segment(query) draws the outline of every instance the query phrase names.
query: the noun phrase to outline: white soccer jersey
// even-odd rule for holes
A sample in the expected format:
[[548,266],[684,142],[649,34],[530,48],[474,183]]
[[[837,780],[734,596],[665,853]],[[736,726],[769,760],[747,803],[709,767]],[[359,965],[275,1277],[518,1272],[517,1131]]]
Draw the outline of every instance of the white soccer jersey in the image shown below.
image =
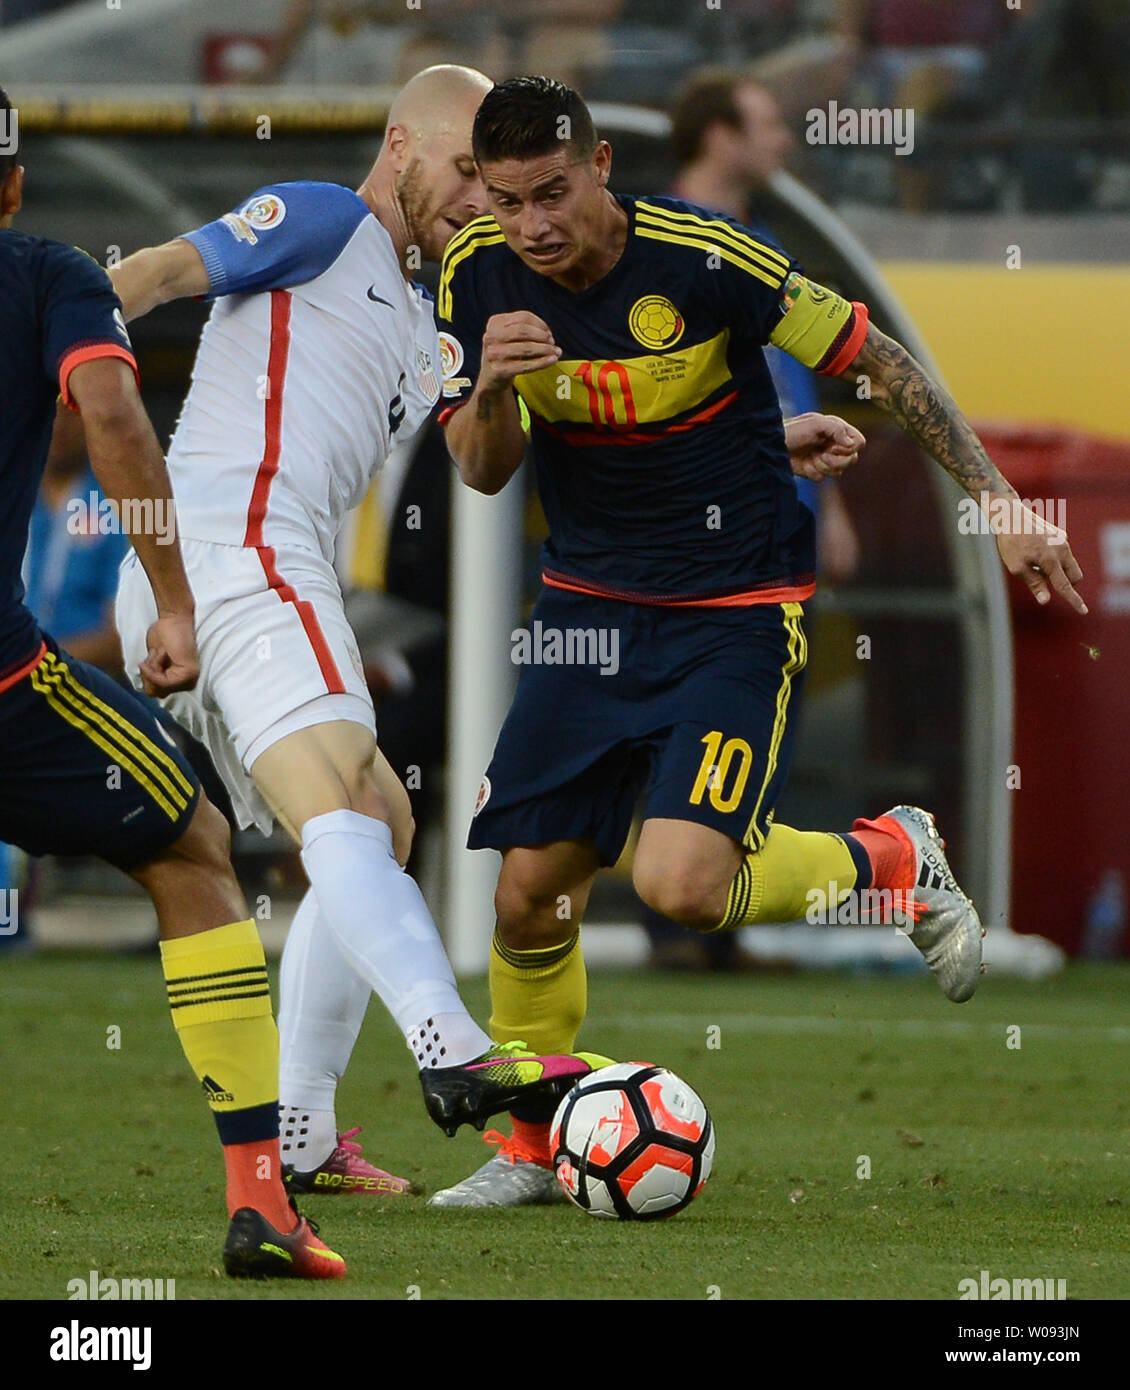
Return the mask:
[[348,511],[359,504],[393,444],[406,438],[426,419],[439,394],[439,350],[431,303],[423,289],[404,280],[390,236],[356,193],[335,184],[297,181],[261,188],[243,207],[185,236],[204,259],[216,303],[201,339],[190,388],[168,455],[180,533],[185,537],[265,550],[312,547],[332,561],[335,540]]

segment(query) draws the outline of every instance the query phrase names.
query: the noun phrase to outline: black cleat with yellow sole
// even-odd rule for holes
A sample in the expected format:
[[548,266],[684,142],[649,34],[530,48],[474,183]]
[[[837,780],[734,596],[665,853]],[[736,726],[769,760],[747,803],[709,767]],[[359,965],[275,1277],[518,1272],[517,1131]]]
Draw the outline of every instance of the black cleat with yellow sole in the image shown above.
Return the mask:
[[292,1202],[291,1207],[299,1223],[292,1232],[282,1233],[272,1226],[260,1212],[248,1207],[240,1208],[232,1216],[223,1253],[225,1273],[234,1278],[255,1278],[336,1279],[345,1277],[347,1271],[344,1258],[329,1249],[318,1237],[316,1225],[302,1217]]

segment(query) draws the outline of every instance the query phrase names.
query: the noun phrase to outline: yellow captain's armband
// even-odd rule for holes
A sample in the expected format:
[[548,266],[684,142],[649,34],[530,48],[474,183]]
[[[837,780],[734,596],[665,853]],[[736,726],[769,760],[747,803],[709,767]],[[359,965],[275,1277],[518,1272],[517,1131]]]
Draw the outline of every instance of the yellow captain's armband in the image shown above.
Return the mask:
[[846,300],[836,293],[810,281],[795,271],[789,275],[782,288],[781,306],[784,315],[770,336],[770,342],[809,367],[828,375],[838,375],[855,359],[866,335],[868,320],[867,307]]

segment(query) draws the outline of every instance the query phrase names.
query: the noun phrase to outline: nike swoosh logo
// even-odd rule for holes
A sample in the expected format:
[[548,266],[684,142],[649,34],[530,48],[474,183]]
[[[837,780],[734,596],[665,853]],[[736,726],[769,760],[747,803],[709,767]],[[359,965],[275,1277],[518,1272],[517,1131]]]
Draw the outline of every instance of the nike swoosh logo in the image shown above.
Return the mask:
[[367,289],[367,297],[374,302],[386,305],[387,307],[394,308],[395,306],[389,301],[381,297],[374,293],[373,285]]

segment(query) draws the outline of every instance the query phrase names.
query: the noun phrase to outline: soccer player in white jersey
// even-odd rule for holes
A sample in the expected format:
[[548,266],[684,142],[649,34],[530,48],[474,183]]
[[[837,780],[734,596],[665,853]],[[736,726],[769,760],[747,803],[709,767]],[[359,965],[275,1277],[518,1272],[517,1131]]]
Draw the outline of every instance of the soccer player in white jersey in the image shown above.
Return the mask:
[[[517,1094],[559,1095],[604,1058],[531,1056],[515,1041],[496,1048],[461,1003],[436,927],[415,882],[403,872],[414,828],[408,795],[377,747],[373,708],[332,565],[335,537],[392,447],[422,424],[440,394],[439,349],[431,302],[409,277],[419,258],[438,260],[451,235],[486,208],[469,145],[473,114],[491,82],[473,70],[445,65],[418,74],[395,99],[379,158],[357,192],[323,182],[284,183],[262,188],[237,210],[183,237],[126,258],[112,275],[128,320],[180,296],[215,299],[168,459],[186,565],[195,596],[202,676],[196,688],[166,701],[171,711],[212,753],[241,825],[281,823],[298,841],[310,885],[292,925],[283,961],[280,1004],[282,1156],[294,1190],[401,1192],[410,1184],[372,1167],[336,1128],[334,1093],[374,989],[399,1025],[419,1065],[428,1112],[448,1133],[507,1108]],[[123,565],[117,612],[127,669],[136,684],[156,606],[143,569],[132,556]]]

